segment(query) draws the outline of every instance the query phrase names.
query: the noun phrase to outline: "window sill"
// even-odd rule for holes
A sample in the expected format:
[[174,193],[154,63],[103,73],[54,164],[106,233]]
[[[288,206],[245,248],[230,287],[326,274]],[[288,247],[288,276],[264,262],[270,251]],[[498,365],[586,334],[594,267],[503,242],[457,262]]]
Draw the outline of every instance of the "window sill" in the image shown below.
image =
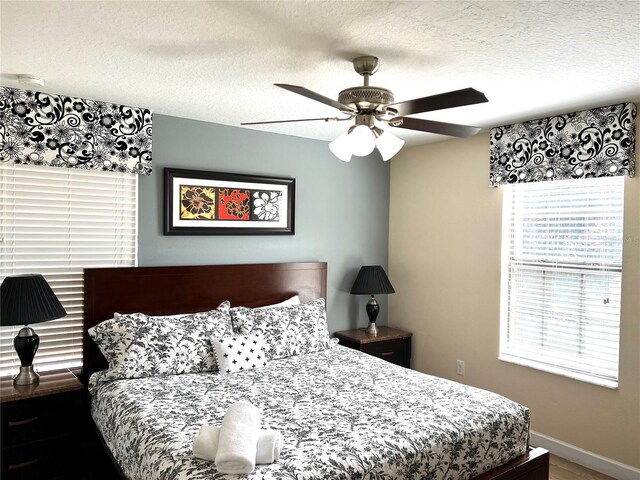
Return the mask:
[[526,367],[569,378],[614,390],[618,390],[618,382],[599,378],[566,370],[541,363],[506,354],[500,354],[498,359],[505,362],[515,364]]

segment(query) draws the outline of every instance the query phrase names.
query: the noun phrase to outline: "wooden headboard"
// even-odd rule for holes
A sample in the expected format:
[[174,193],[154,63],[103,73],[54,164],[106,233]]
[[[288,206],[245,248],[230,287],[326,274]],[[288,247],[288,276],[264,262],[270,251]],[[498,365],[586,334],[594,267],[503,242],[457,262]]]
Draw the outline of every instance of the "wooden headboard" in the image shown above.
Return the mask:
[[233,306],[255,307],[279,302],[298,294],[302,303],[326,296],[327,280],[327,264],[323,262],[303,263],[253,264],[227,265],[111,268],[84,269],[83,379],[87,380],[91,373],[107,367],[106,361],[86,332],[89,328],[113,316],[114,312],[125,313],[141,312],[153,315],[162,315],[212,310],[225,300],[229,300]]

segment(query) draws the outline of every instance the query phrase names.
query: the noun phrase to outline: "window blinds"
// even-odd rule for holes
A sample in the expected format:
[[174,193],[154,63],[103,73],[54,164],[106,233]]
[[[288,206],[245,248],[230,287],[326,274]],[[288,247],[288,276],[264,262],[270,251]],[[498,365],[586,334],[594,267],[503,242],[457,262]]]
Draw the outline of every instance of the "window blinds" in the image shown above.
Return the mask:
[[[47,280],[69,315],[60,319],[32,325],[40,339],[40,345],[33,366],[40,371],[78,367],[82,365],[83,268],[95,267],[135,266],[137,258],[137,175],[130,174],[2,163],[0,167],[0,281],[10,274],[41,273]],[[17,373],[19,362],[13,346],[13,339],[20,327],[1,327],[0,332],[0,374]]]
[[622,265],[624,177],[541,182],[508,186],[504,193],[501,358],[507,360],[609,386],[617,386]]

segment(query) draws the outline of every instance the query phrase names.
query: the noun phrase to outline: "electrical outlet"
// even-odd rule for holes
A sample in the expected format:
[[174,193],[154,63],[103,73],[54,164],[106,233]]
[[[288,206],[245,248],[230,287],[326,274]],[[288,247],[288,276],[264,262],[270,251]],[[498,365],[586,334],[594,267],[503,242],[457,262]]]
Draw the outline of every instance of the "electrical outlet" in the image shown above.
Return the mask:
[[462,360],[457,360],[456,363],[456,371],[457,375],[464,376],[465,374],[465,362]]

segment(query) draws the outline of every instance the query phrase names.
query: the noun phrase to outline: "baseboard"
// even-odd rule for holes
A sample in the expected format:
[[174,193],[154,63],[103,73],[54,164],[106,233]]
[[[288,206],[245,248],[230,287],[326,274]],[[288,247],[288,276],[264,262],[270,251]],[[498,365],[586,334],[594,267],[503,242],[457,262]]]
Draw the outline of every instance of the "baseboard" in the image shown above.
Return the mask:
[[640,469],[621,463],[548,436],[532,431],[531,434],[531,446],[543,447],[553,454],[619,480],[636,480],[640,479]]

